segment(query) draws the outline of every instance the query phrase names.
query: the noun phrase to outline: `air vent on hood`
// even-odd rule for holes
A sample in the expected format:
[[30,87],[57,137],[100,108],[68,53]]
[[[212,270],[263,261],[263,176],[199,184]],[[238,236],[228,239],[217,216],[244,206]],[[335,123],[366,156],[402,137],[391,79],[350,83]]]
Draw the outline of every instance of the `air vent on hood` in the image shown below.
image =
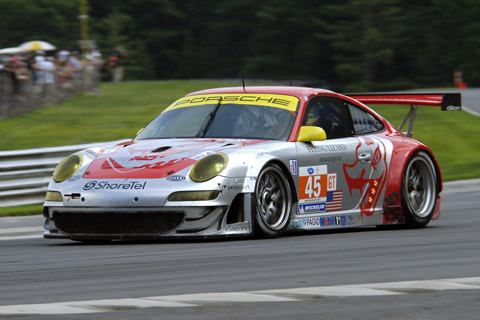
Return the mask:
[[171,148],[171,146],[163,146],[165,147],[160,147],[156,149],[152,150],[152,153],[158,153],[163,152]]

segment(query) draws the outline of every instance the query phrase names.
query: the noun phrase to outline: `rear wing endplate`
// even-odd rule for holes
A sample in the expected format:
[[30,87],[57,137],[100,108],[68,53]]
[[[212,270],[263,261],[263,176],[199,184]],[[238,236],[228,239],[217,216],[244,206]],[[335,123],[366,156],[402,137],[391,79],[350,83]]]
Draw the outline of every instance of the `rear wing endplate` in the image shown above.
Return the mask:
[[408,119],[409,122],[406,135],[411,138],[412,134],[413,126],[417,110],[419,105],[441,107],[442,111],[461,111],[461,93],[434,93],[430,94],[422,93],[414,94],[408,93],[396,93],[394,94],[346,94],[350,97],[365,104],[385,104],[406,105],[410,105],[410,110],[399,127],[400,131]]

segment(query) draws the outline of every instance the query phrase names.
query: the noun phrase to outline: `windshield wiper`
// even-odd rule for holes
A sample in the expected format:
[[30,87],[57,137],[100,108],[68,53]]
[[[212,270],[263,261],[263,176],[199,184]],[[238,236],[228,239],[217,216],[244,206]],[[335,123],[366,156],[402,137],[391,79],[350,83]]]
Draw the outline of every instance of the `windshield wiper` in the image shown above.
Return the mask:
[[202,138],[204,137],[206,133],[209,129],[212,124],[216,114],[221,104],[222,100],[222,98],[221,97],[218,103],[214,109],[208,114],[201,127],[195,137],[197,138],[201,137]]

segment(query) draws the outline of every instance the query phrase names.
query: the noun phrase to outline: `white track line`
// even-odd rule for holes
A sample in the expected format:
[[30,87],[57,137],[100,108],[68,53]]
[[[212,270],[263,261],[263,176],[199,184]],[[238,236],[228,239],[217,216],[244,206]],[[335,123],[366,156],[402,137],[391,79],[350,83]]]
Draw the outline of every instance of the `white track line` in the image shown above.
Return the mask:
[[243,292],[212,293],[159,296],[137,298],[113,299],[63,302],[39,304],[0,306],[0,315],[49,315],[72,314],[82,314],[108,312],[139,308],[180,307],[206,306],[210,304],[225,303],[277,302],[291,302],[304,300],[309,298],[322,297],[377,296],[398,295],[428,291],[433,292],[447,290],[480,290],[480,277],[465,278],[381,283],[352,285],[295,288],[279,290],[268,290]]

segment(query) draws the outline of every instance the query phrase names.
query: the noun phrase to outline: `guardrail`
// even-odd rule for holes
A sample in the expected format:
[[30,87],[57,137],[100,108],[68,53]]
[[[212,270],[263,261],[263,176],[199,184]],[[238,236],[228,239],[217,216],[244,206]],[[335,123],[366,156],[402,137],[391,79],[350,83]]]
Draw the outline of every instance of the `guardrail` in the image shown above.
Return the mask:
[[[39,204],[44,203],[47,187],[56,165],[65,157],[80,150],[107,143],[94,143],[60,147],[40,148],[35,149],[12,151],[0,151],[0,207],[8,207],[35,204]],[[118,140],[110,143],[122,142],[126,140]]]

